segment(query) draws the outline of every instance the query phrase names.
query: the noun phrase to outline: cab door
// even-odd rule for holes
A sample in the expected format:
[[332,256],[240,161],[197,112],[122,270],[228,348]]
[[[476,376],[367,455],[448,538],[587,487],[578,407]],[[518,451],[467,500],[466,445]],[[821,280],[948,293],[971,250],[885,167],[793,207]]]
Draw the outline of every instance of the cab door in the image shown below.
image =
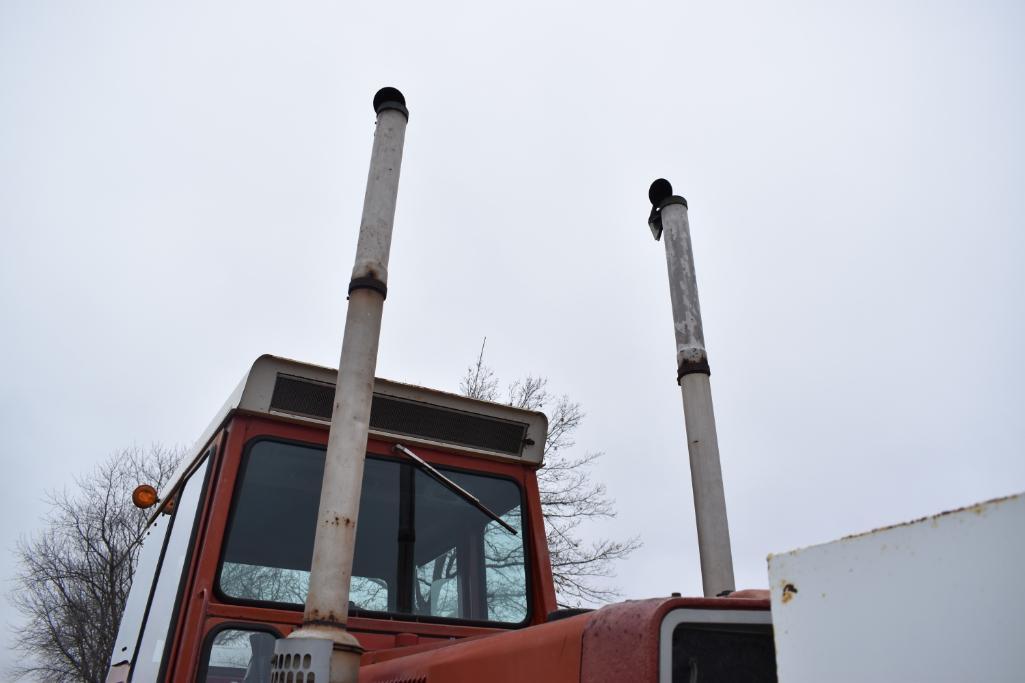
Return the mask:
[[167,671],[176,627],[201,520],[209,486],[209,469],[221,441],[219,435],[188,468],[171,501],[145,531],[136,572],[126,604],[112,658],[111,683],[125,681],[149,682],[161,680]]

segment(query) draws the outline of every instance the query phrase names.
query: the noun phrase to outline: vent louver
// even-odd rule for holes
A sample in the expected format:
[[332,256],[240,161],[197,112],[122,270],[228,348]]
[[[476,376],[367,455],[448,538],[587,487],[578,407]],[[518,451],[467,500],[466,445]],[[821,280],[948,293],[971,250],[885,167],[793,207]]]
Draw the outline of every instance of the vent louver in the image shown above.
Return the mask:
[[[521,457],[527,437],[527,424],[391,396],[374,394],[371,408],[370,425],[371,430],[412,437]],[[330,421],[334,399],[334,385],[279,374],[276,380],[270,404],[272,410]]]
[[283,375],[278,375],[274,388],[270,405],[271,409],[327,420],[331,420],[334,396],[334,385],[319,383]]

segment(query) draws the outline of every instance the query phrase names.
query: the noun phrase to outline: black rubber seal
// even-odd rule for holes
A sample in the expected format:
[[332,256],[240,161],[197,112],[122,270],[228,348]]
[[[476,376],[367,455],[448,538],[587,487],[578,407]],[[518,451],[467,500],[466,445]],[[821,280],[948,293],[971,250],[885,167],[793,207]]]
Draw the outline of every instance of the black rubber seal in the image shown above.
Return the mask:
[[375,95],[373,101],[373,105],[376,113],[379,114],[383,111],[390,109],[398,111],[403,114],[408,122],[409,115],[404,96],[398,89],[391,87],[386,87],[379,90]]
[[379,115],[382,111],[391,109],[398,111],[403,114],[408,123],[409,117],[408,109],[401,103],[393,101],[388,101],[383,103],[376,108],[376,111]]
[[360,289],[369,289],[380,293],[385,300],[387,296],[387,287],[386,283],[374,277],[360,277],[351,279],[348,289],[348,295],[354,291]]
[[704,374],[710,376],[710,367],[706,358],[698,361],[683,361],[678,368],[677,381],[679,385],[683,377],[690,374]]
[[562,608],[548,613],[546,619],[546,623],[548,623],[595,611],[594,609],[588,608]]
[[664,207],[675,204],[682,205],[686,208],[689,208],[687,201],[684,197],[677,195],[673,195],[659,202],[657,209],[660,213]]

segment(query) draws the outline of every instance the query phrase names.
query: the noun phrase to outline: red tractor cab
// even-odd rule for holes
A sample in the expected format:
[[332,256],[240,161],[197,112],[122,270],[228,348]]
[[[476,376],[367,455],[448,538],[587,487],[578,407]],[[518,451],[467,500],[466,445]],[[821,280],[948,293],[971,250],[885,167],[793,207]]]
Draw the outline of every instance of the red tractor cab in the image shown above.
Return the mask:
[[[253,654],[268,656],[274,640],[300,625],[308,581],[335,380],[335,371],[265,355],[259,358],[208,429],[157,507],[144,537],[141,556],[113,654],[111,680],[245,681]],[[375,387],[352,578],[349,628],[368,651],[484,635],[544,622],[556,606],[535,474],[540,465],[548,422],[543,414],[378,379]],[[396,453],[395,444],[402,444],[500,518],[492,519],[403,453]]]
[[[774,673],[768,600],[669,598],[629,602],[581,614],[557,609],[536,476],[541,463],[548,422],[543,414],[379,379],[375,383],[351,585],[348,628],[365,650],[360,681],[490,680],[614,681],[632,669],[636,681],[686,681],[700,657],[702,680],[734,680],[706,676],[733,661]],[[335,382],[334,370],[265,355],[257,360],[162,495],[143,537],[140,559],[114,650],[108,682],[198,681],[205,683],[270,683],[274,641],[302,625]],[[315,683],[315,676],[297,670],[292,682]],[[480,506],[453,490],[452,483],[471,495]],[[399,443],[427,465],[395,448]]]

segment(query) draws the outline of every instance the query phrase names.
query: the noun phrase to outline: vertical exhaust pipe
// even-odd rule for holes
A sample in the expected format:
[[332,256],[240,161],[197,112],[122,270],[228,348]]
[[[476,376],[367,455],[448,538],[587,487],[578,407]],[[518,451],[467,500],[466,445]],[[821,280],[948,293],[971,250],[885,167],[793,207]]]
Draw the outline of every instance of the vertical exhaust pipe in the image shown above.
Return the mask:
[[354,267],[348,289],[349,299],[328,442],[307,599],[302,627],[277,643],[272,670],[276,672],[303,670],[316,673],[315,680],[336,683],[357,683],[362,647],[346,629],[352,568],[383,307],[387,291],[387,270],[408,110],[403,95],[395,88],[382,88],[373,99],[377,120]]
[[686,200],[674,194],[670,183],[664,179],[656,179],[649,188],[649,199],[652,205],[649,226],[656,241],[664,235],[677,349],[677,380],[681,388],[684,407],[704,596],[710,597],[735,590],[735,586],[724,490],[709,379],[710,371],[704,342]]

